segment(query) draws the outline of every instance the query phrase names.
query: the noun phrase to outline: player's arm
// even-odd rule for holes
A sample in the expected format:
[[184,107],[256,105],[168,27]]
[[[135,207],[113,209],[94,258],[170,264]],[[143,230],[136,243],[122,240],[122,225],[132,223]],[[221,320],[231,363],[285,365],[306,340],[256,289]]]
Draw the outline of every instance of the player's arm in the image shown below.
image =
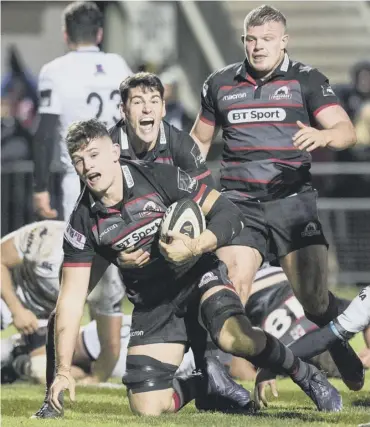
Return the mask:
[[192,257],[201,255],[207,252],[212,252],[218,248],[230,244],[233,238],[239,234],[245,225],[243,216],[240,210],[231,202],[217,191],[209,187],[205,184],[201,184],[180,169],[177,169],[177,177],[174,173],[175,169],[170,167],[168,173],[164,173],[161,184],[167,191],[173,202],[186,198],[191,198],[198,203],[207,220],[207,228],[199,237],[192,239],[185,235],[180,233],[168,232],[168,236],[172,238],[172,243],[168,244],[160,242],[162,248],[170,259],[175,262],[183,262]]
[[316,70],[310,71],[305,91],[308,111],[315,119],[316,123],[320,126],[321,130],[305,125],[299,121],[297,123],[300,130],[293,136],[293,144],[301,150],[312,151],[317,148],[326,147],[336,150],[343,150],[352,147],[356,142],[356,134],[355,129],[345,111],[340,105],[338,99],[330,85],[328,79]]
[[214,103],[213,82],[212,76],[210,76],[203,85],[201,96],[201,108],[191,131],[190,135],[198,145],[203,158],[206,159],[213,140],[218,132],[216,121],[216,112]]
[[50,207],[50,196],[48,192],[48,185],[50,173],[49,170],[53,155],[54,147],[54,142],[57,136],[57,131],[59,124],[59,116],[61,112],[61,102],[56,81],[55,74],[51,68],[45,65],[40,73],[38,85],[39,95],[39,124],[33,139],[33,145],[32,149],[34,165],[34,206],[36,211],[44,218],[56,218],[57,212]]
[[89,287],[91,267],[95,254],[94,243],[89,231],[89,215],[84,215],[78,206],[72,215],[65,231],[63,247],[64,255],[61,284],[56,307],[55,334],[56,366],[56,376],[50,391],[49,402],[57,411],[61,411],[61,405],[58,399],[60,392],[69,388],[71,400],[74,400],[74,380],[70,373],[72,364],[72,360],[84,307]]
[[185,171],[193,178],[197,179],[199,182],[204,183],[213,188],[215,185],[211,172],[207,166],[204,158],[201,153],[197,143],[195,143],[192,137],[188,133],[181,131],[180,134],[180,140],[178,144],[173,146],[173,151],[174,165]]
[[4,300],[12,314],[14,327],[15,326],[18,331],[27,335],[35,332],[38,327],[37,317],[29,310],[25,308],[16,294],[11,274],[12,269],[22,264],[23,260],[20,256],[17,250],[13,238],[5,240],[1,244],[1,298]]

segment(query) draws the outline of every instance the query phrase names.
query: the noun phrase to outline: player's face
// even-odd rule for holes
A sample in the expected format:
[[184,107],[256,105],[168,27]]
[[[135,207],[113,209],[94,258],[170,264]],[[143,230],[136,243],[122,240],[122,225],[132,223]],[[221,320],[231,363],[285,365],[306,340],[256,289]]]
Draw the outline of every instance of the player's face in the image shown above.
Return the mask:
[[101,194],[107,191],[114,181],[116,174],[115,164],[119,161],[120,149],[119,145],[113,144],[110,138],[106,137],[101,137],[93,140],[86,146],[72,154],[72,162],[80,178],[86,183],[90,190],[97,194]]
[[281,23],[272,21],[256,27],[249,27],[245,30],[244,39],[244,45],[247,58],[249,63],[256,72],[262,77],[268,74],[275,69],[282,59],[286,47],[288,42],[288,36],[285,32],[284,25]]
[[143,87],[138,86],[138,87],[130,89],[128,99],[125,105],[121,106],[126,117],[126,120],[133,130],[137,137],[150,147],[156,142],[159,132],[160,125],[162,118],[166,115],[165,104],[158,91]]

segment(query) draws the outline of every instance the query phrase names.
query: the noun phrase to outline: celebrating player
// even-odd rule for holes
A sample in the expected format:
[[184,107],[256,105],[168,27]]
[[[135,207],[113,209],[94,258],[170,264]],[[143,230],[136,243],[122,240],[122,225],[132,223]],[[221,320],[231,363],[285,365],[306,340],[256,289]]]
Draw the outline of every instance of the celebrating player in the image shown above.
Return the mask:
[[[312,187],[310,173],[311,151],[323,147],[336,150],[342,150],[353,146],[356,140],[355,131],[347,115],[341,106],[326,77],[315,69],[290,59],[287,52],[288,36],[286,32],[286,19],[282,13],[273,7],[264,5],[252,10],[245,19],[243,40],[246,56],[245,60],[214,72],[205,82],[201,96],[201,110],[191,132],[205,158],[218,127],[222,127],[224,147],[221,174],[221,183],[223,194],[236,204],[243,212],[248,225],[234,241],[232,246],[219,249],[216,254],[226,263],[231,278],[244,304],[248,298],[255,273],[267,255],[271,254],[279,260],[298,299],[304,308],[307,318],[319,326],[325,326],[342,311],[339,300],[327,289],[327,244],[317,212],[317,191]],[[348,388],[359,390],[364,385],[364,372],[361,362],[353,350],[346,342],[337,341],[329,350]]]
[[[58,412],[63,409],[58,395],[67,388],[74,400],[74,381],[70,373],[72,357],[89,281],[92,261],[97,253],[120,267],[120,252],[141,246],[150,253],[150,258],[137,268],[121,269],[128,296],[135,306],[131,328],[131,335],[127,359],[127,372],[124,378],[132,411],[137,414],[152,415],[177,411],[200,393],[212,393],[219,370],[217,364],[208,358],[206,376],[197,374],[174,380],[174,375],[183,357],[185,343],[194,339],[198,330],[198,310],[200,310],[202,321],[216,344],[224,351],[246,358],[257,366],[269,367],[290,376],[315,403],[318,409],[336,411],[341,409],[341,397],[317,369],[295,357],[283,344],[262,330],[253,328],[244,313],[244,308],[226,275],[225,267],[211,252],[218,247],[227,245],[244,227],[241,212],[216,191],[190,177],[184,172],[172,166],[149,163],[141,164],[120,159],[120,147],[112,142],[106,129],[96,119],[71,125],[66,139],[69,151],[77,172],[86,185],[71,216],[64,240],[64,259],[61,289],[58,299],[55,331],[57,373],[49,394],[49,402]],[[171,243],[158,242],[157,233],[161,219],[170,204],[186,197],[197,201],[208,221],[207,229],[195,240],[181,233],[168,232]],[[201,256],[200,261],[194,265],[193,256]],[[151,202],[151,208],[143,210],[147,202]],[[137,241],[134,236],[143,236]]]

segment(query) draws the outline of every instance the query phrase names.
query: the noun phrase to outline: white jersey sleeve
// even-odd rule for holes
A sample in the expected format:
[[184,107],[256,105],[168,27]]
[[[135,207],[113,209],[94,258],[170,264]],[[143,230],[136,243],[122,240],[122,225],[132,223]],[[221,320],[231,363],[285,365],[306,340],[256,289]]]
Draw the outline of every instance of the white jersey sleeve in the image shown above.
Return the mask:
[[62,101],[60,92],[60,88],[58,86],[58,73],[55,72],[55,68],[51,67],[48,63],[41,70],[39,77],[38,83],[39,99],[39,114],[50,114],[59,116],[62,112]]

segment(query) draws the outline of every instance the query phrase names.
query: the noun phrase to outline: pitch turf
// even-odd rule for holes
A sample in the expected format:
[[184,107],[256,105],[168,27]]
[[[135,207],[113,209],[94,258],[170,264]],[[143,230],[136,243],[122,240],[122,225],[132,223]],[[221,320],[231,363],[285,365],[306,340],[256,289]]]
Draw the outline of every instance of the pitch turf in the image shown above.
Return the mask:
[[[90,387],[81,387],[77,389],[77,400],[73,405],[67,402],[64,420],[30,420],[29,416],[38,409],[43,397],[43,387],[34,385],[20,384],[2,387],[2,426],[7,427],[42,425],[46,427],[58,425],[67,427],[104,426],[111,426],[120,425],[125,427],[148,426],[162,426],[166,427],[195,425],[203,427],[220,426],[275,426],[357,426],[358,424],[370,422],[370,376],[368,372],[365,390],[358,392],[349,392],[339,380],[332,381],[341,390],[344,403],[344,410],[338,414],[321,413],[315,410],[310,400],[289,380],[285,379],[279,381],[279,399],[270,397],[271,404],[268,408],[253,416],[227,415],[215,413],[198,413],[193,404],[188,405],[178,414],[162,416],[157,418],[139,418],[132,415],[129,409],[125,389],[105,389]],[[252,383],[245,383],[246,387],[251,389]]]

